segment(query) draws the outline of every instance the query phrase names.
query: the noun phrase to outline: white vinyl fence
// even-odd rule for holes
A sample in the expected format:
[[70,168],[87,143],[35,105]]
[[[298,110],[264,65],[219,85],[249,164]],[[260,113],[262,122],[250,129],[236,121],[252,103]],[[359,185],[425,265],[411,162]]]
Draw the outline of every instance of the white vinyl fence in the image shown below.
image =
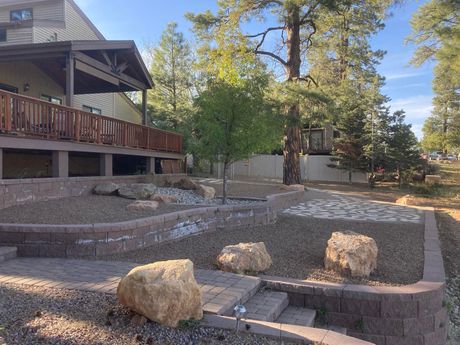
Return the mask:
[[[256,178],[283,179],[283,156],[277,155],[254,155],[248,159],[236,162],[229,167],[228,176],[231,179],[246,178],[251,177]],[[301,177],[303,181],[317,181],[340,182],[348,182],[348,172],[344,170],[328,167],[328,164],[332,164],[331,160],[331,156],[321,155],[306,155],[300,157],[301,173]],[[352,174],[352,181],[358,183],[367,183],[367,173],[357,172]],[[217,172],[218,178],[222,178],[223,174],[223,164],[218,164]]]

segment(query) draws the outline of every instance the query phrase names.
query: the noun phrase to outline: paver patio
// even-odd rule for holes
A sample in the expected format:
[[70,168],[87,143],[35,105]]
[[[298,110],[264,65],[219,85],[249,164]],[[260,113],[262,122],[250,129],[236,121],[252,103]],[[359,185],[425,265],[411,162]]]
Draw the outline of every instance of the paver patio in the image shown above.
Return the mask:
[[[14,283],[53,288],[72,289],[87,291],[94,291],[115,294],[120,279],[138,264],[126,262],[119,262],[76,260],[49,258],[19,258],[0,263],[0,283]],[[260,278],[240,275],[225,272],[197,269],[194,274],[202,292],[203,309],[207,312],[220,315],[229,313],[234,305],[248,299],[257,292],[260,282]]]
[[410,207],[374,201],[364,198],[352,197],[329,191],[322,191],[313,189],[309,189],[306,193],[306,201],[287,209],[282,213],[300,216],[328,219],[358,220],[362,221],[423,223],[423,211]]

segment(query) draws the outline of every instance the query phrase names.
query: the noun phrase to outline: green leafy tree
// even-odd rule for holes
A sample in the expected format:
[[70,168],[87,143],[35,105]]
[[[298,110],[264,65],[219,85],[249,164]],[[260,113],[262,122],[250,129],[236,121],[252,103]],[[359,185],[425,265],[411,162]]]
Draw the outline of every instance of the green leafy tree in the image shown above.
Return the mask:
[[387,167],[397,172],[398,176],[399,187],[401,187],[403,180],[409,176],[410,171],[420,166],[421,160],[418,146],[418,142],[415,135],[411,129],[411,125],[404,123],[405,116],[404,111],[401,110],[394,112],[391,118],[391,123],[388,127],[388,132],[386,144]]
[[178,31],[178,25],[175,23],[169,23],[162,35],[158,45],[150,49],[151,61],[152,59],[150,70],[155,86],[149,93],[149,102],[152,121],[155,126],[166,129],[188,132],[191,111],[194,81],[194,76],[191,68],[192,64],[192,54],[191,49],[184,37],[182,33]]
[[227,192],[227,171],[230,164],[238,160],[248,158],[250,154],[273,149],[277,144],[279,123],[276,119],[276,115],[272,112],[272,108],[265,100],[265,92],[267,85],[266,78],[262,77],[253,78],[236,83],[230,83],[218,78],[210,82],[207,89],[200,94],[195,100],[196,112],[195,122],[197,137],[197,151],[201,157],[222,162],[224,167],[223,180],[223,203],[226,204]]

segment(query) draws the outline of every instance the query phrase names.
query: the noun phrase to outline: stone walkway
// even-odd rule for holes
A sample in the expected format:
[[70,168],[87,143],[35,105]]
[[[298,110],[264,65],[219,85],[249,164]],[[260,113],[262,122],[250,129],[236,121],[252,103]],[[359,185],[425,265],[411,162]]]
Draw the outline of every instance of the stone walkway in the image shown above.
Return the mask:
[[352,197],[328,191],[322,191],[313,189],[309,189],[306,193],[306,202],[288,208],[282,213],[300,216],[327,219],[337,219],[366,221],[385,222],[398,222],[419,223],[423,223],[423,211],[413,208],[392,204],[374,201],[363,198]]
[[[133,268],[139,264],[123,262],[60,259],[32,258],[18,258],[0,263],[0,284],[7,283],[23,284],[51,288],[71,289],[115,294],[120,279]],[[202,291],[203,306],[204,312],[220,315],[231,315],[233,306],[238,303],[243,303],[256,293],[261,282],[260,278],[240,275],[218,271],[196,269],[195,277]]]

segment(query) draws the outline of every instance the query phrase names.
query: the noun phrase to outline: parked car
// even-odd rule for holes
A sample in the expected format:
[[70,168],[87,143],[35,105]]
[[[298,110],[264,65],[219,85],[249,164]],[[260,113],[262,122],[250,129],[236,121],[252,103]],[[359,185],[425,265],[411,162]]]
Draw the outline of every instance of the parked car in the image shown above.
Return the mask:
[[448,154],[447,156],[447,160],[450,161],[457,161],[458,159],[456,155],[452,154]]
[[433,151],[435,152],[431,152],[429,156],[429,160],[440,160],[441,156],[442,158],[443,152],[441,151]]

